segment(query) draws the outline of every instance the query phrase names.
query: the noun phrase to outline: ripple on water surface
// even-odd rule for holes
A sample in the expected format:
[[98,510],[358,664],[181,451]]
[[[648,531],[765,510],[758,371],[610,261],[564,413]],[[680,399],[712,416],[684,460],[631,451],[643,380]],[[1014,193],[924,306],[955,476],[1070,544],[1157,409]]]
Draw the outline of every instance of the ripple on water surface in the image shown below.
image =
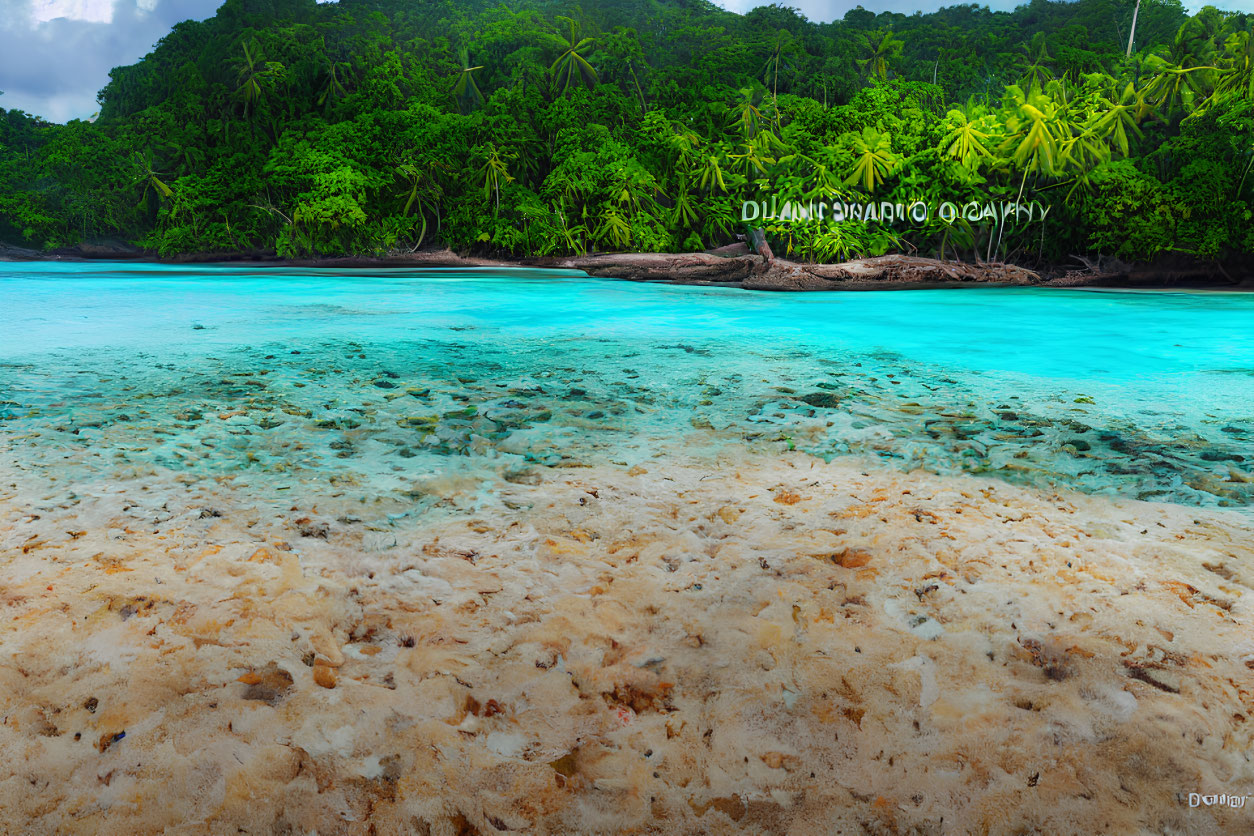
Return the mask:
[[1146,294],[1027,290],[789,295],[624,283],[546,271],[367,271],[348,274],[283,269],[37,264],[7,265],[0,279],[7,321],[0,337],[0,420],[19,465],[71,476],[163,467],[195,474],[244,476],[269,490],[310,483],[413,498],[415,479],[469,466],[468,455],[521,479],[530,467],[640,461],[679,442],[696,451],[738,445],[879,458],[900,468],[987,474],[1012,481],[1192,504],[1247,506],[1254,492],[1254,298],[1237,294]]

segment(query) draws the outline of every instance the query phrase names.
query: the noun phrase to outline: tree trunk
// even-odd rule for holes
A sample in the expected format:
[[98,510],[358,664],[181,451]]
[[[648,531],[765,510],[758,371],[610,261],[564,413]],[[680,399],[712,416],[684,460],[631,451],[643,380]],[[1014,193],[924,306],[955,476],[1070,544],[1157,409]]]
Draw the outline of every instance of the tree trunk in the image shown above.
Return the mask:
[[1134,9],[1134,14],[1126,52],[1126,57],[1130,57],[1132,52],[1135,35],[1138,14],[1139,12],[1140,0],[1138,0]]

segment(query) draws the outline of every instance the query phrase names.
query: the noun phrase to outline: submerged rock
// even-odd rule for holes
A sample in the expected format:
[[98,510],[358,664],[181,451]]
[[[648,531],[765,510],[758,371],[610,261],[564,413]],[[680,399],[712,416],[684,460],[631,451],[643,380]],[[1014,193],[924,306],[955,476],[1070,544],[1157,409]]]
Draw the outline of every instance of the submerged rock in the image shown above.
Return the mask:
[[841,402],[841,398],[830,392],[816,392],[800,396],[798,400],[815,407],[834,409],[839,407]]

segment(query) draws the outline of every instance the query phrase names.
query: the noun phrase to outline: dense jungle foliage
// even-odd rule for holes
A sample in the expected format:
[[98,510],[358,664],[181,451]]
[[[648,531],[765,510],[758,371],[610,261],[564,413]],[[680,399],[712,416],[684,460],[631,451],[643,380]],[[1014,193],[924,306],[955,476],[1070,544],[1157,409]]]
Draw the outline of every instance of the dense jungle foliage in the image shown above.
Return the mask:
[[1034,1],[1008,14],[969,4],[913,16],[855,10],[831,24],[816,24],[777,4],[737,16],[701,0],[391,0],[227,0],[213,19],[178,24],[141,63],[115,69],[99,97],[99,119],[59,125],[0,109],[0,242],[49,248],[102,239],[123,239],[163,254],[269,250],[285,255],[392,252],[442,244],[464,252],[519,256],[615,250],[690,251],[726,244],[742,233],[741,202],[766,196],[888,201],[1043,201],[1052,207],[1046,220],[887,222],[767,222],[776,252],[818,261],[895,251],[1056,264],[1097,253],[1147,262],[1174,252],[1210,262],[1254,255],[1254,16],[1207,8],[1190,18],[1178,0],[1141,0],[1131,55],[1126,54],[1135,0]]

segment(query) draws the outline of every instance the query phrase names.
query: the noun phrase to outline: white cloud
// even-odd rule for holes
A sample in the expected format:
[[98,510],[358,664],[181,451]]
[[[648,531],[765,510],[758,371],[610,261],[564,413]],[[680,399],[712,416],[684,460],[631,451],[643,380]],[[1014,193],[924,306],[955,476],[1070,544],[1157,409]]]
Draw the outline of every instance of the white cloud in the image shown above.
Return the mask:
[[114,0],[30,0],[28,13],[30,22],[37,25],[60,18],[95,23],[111,24],[114,14]]

